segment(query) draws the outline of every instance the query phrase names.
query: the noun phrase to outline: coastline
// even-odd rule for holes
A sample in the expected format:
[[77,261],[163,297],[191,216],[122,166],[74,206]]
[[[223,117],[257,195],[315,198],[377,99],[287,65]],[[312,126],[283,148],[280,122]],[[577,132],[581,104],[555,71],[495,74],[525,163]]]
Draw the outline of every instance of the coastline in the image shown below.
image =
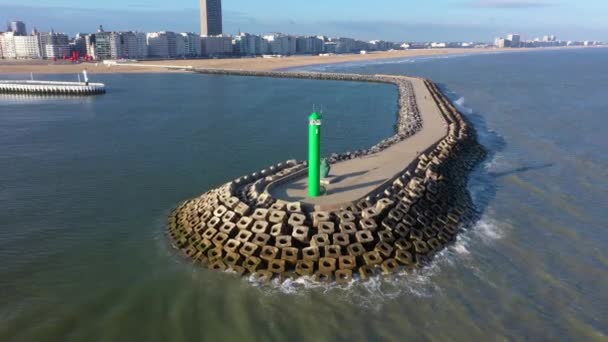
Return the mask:
[[178,68],[190,66],[194,68],[237,70],[264,71],[284,70],[296,68],[358,62],[366,62],[384,60],[396,60],[410,58],[435,56],[468,55],[503,53],[518,53],[540,51],[583,49],[602,48],[600,47],[558,47],[560,48],[484,49],[436,49],[414,50],[400,50],[381,52],[371,52],[365,55],[357,54],[349,54],[326,56],[292,56],[280,58],[241,58],[176,60],[142,61],[141,64],[154,64],[154,66],[144,66],[124,65],[108,67],[102,63],[93,63],[73,64],[53,63],[45,60],[25,61],[0,61],[0,74],[67,74],[80,73],[85,67],[91,74],[138,73],[151,73],[184,72],[180,70],[170,69],[171,65]]

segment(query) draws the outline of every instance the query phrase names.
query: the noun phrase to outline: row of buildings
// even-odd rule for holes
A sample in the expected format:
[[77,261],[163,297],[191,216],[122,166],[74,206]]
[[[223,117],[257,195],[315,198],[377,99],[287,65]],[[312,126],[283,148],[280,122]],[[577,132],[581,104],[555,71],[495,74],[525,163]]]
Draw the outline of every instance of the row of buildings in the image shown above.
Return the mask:
[[331,38],[324,36],[295,36],[278,33],[266,35],[254,35],[246,33],[240,33],[232,38],[233,49],[232,53],[236,55],[244,56],[267,55],[265,54],[276,55],[314,54],[320,54],[327,53],[332,54],[351,53],[363,51],[383,51],[400,48],[398,44],[378,40],[367,42],[350,38]]
[[534,48],[553,47],[576,46],[595,46],[602,45],[602,43],[597,41],[566,41],[558,40],[555,35],[546,35],[541,38],[536,38],[532,40],[522,40],[520,35],[516,34],[510,34],[505,38],[499,37],[495,39],[494,46],[500,48]]
[[12,21],[7,26],[7,32],[3,33],[0,32],[0,58],[7,58],[11,59],[22,58],[59,58],[71,54],[70,40],[68,36],[64,34],[52,31],[47,33],[42,33],[34,30],[31,35],[27,34],[25,23],[18,21]]
[[34,32],[32,35],[20,35],[14,32],[0,33],[0,58],[15,59],[48,58],[59,58],[70,55],[71,51],[69,39],[67,35],[53,32],[45,33]]
[[[395,49],[483,48],[492,46],[484,43],[441,42],[409,43],[398,44],[382,40],[364,41],[344,37],[332,38],[324,36],[296,36],[279,33],[260,35],[241,33],[234,36],[220,35],[201,35],[193,33],[178,33],[166,31],[146,33],[129,31],[125,32],[107,32],[100,26],[95,34],[77,34],[73,39],[62,33],[33,31],[28,36],[24,22],[15,21],[8,24],[6,33],[0,33],[0,58],[9,59],[41,59],[84,58],[88,60],[125,59],[163,59],[244,56],[310,54],[308,55],[327,54],[358,53],[362,51],[383,51]],[[518,34],[510,34],[505,38],[497,38],[493,45],[500,48],[541,47],[582,45],[588,46],[601,44],[598,42],[585,42],[559,41],[554,35],[549,35],[529,41],[523,41]],[[221,20],[215,20],[207,24],[201,29],[209,33],[221,32]],[[208,1],[206,7],[217,9],[218,3]],[[206,15],[208,21],[213,17],[209,11]]]
[[367,42],[350,38],[330,38],[323,36],[295,36],[278,33],[263,35],[240,33],[235,36],[220,35],[204,36],[193,33],[178,33],[166,31],[147,33],[130,31],[126,32],[109,32],[100,27],[94,34],[78,34],[71,39],[65,34],[53,32],[45,33],[34,31],[29,36],[25,31],[25,23],[14,22],[9,25],[8,32],[0,33],[0,58],[18,59],[61,58],[73,56],[86,57],[95,60],[118,59],[154,59],[241,56],[313,54],[332,53],[350,53],[364,51],[380,51],[400,48],[397,44],[378,40]]

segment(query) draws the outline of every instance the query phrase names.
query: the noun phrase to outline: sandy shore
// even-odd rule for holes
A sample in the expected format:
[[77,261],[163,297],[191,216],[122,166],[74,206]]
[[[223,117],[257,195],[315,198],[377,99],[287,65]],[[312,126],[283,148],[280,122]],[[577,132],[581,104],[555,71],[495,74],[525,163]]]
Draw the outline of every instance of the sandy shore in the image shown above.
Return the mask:
[[[413,57],[455,54],[482,54],[502,52],[516,53],[530,51],[538,51],[542,49],[431,49],[426,50],[412,50],[369,53],[365,55],[355,54],[324,56],[295,56],[280,58],[245,58],[221,59],[172,60],[141,62],[147,64],[174,66],[191,66],[197,68],[216,68],[223,69],[264,71],[315,65],[355,62]],[[38,61],[0,61],[0,74],[27,74],[31,73],[48,74],[79,73],[85,66],[90,73],[145,73],[174,72],[178,71],[155,67],[143,67],[131,66],[109,67],[101,63],[67,64],[60,62],[54,63],[50,61],[42,60]],[[575,49],[571,47],[558,49]]]

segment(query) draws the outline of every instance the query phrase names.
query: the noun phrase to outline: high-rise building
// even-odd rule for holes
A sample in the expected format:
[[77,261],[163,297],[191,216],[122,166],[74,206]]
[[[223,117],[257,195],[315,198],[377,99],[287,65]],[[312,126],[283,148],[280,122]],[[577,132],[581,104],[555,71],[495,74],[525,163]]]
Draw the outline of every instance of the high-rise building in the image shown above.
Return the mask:
[[122,58],[139,59],[146,58],[148,55],[146,39],[146,33],[127,31],[129,32],[120,32],[120,49]]
[[503,38],[496,38],[495,42],[495,46],[499,48],[506,48],[511,46],[511,41],[507,39]]
[[296,38],[296,53],[301,54],[318,54],[323,52],[324,42],[322,38],[315,36],[301,36]]
[[110,54],[112,59],[120,59],[125,58],[124,52],[123,49],[122,36],[120,33],[116,32],[111,32],[109,33],[110,41]]
[[178,56],[177,41],[177,34],[173,32],[168,31],[167,33],[166,31],[168,46],[169,58],[174,58]]
[[70,44],[71,52],[76,52],[80,57],[84,57],[87,53],[86,34],[78,33]]
[[41,53],[39,43],[38,36],[17,35],[15,32],[8,32],[0,35],[0,42],[3,58],[8,58],[15,59],[13,58],[26,59],[36,59],[41,58]]
[[16,35],[19,36],[23,36],[27,35],[26,24],[20,21],[13,21],[8,24],[7,31],[12,32]]
[[233,54],[233,50],[232,37],[226,36],[212,36],[208,37],[201,37],[202,55],[215,57],[216,56],[225,56]]
[[184,43],[184,55],[188,57],[197,57],[201,55],[201,49],[202,47],[201,38],[199,35],[192,33],[179,33],[181,34],[177,37],[182,39]]
[[152,33],[148,33],[147,36],[148,53],[150,57],[161,58],[169,58],[169,45],[168,38],[166,32],[154,32]]
[[350,53],[355,51],[356,49],[356,42],[354,39],[350,38],[341,38],[343,37],[332,40],[336,42],[336,49],[335,53],[341,54],[342,53]]
[[510,42],[510,47],[515,48],[519,48],[521,45],[521,39],[520,35],[516,34],[509,34],[507,37],[507,38]]
[[201,36],[209,36],[220,35],[223,33],[222,18],[222,11],[221,0],[200,0],[200,10],[201,32]]
[[91,43],[92,48],[90,53],[93,58],[97,60],[102,60],[109,59],[113,58],[112,53],[117,51],[116,47],[112,48],[112,43],[116,41],[112,39],[112,33],[100,30],[92,36]]
[[148,33],[147,36],[148,51],[149,57],[162,58],[174,58],[178,56],[178,49],[177,36],[174,32],[164,31],[150,33]]
[[292,55],[296,53],[297,47],[297,41],[296,37],[292,36],[285,35],[280,33],[275,33],[277,34],[266,35],[262,38],[268,42],[269,52],[275,55]]
[[85,56],[87,56],[94,59],[95,57],[95,34],[88,34],[84,36],[85,42],[86,52]]
[[14,41],[17,58],[30,59],[38,59],[42,57],[40,49],[39,40],[37,36],[15,36]]
[[0,49],[2,49],[2,58],[10,59],[15,58],[16,58],[16,54],[14,45],[14,41],[13,36],[15,35],[11,32],[7,32],[7,33],[0,34]]
[[52,31],[47,33],[38,33],[40,48],[41,53],[43,58],[60,58],[70,55],[69,43],[69,39],[67,35]]
[[234,49],[234,53],[238,55],[247,56],[251,56],[263,54],[267,51],[262,51],[261,41],[263,39],[259,36],[246,33],[239,33],[233,40]]

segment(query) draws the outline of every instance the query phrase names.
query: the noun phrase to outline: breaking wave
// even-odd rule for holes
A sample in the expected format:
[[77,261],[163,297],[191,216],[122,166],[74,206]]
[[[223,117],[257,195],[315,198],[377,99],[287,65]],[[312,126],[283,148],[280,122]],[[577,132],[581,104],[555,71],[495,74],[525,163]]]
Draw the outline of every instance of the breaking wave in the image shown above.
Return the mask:
[[453,102],[454,106],[462,113],[465,114],[469,114],[469,115],[473,113],[473,109],[465,105],[465,98],[463,97],[461,97],[454,101]]

